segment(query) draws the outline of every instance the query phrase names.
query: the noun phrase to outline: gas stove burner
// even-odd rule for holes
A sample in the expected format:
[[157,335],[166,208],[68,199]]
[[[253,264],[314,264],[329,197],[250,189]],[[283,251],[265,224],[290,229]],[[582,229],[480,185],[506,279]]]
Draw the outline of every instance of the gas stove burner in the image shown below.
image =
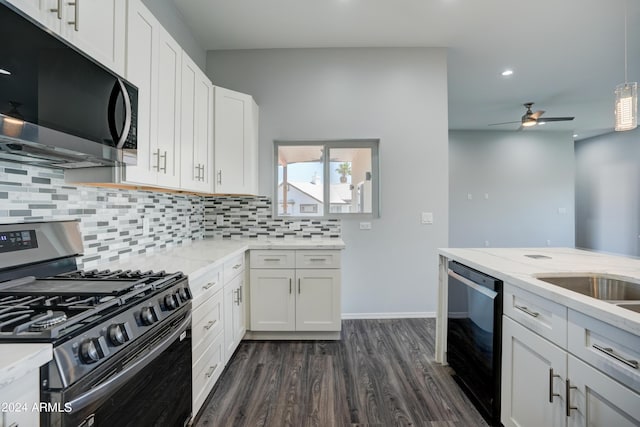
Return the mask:
[[55,325],[67,321],[67,316],[65,313],[57,311],[47,311],[46,315],[33,323],[29,326],[29,330],[39,332],[50,328]]

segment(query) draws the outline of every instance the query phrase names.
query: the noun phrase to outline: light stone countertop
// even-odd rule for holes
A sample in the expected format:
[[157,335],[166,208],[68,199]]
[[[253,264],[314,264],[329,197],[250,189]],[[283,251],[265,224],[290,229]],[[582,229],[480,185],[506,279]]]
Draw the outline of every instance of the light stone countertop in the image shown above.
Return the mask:
[[[626,277],[640,284],[640,259],[612,255],[570,248],[445,248],[438,251],[441,257],[454,260],[495,277],[505,282],[524,289],[536,294],[637,335],[640,335],[640,314],[627,309],[538,280],[536,276],[547,274],[574,273],[604,273]],[[534,259],[525,255],[542,255],[550,257],[549,259]]]
[[345,245],[342,239],[333,238],[329,239],[315,239],[206,239],[193,241],[189,243],[139,255],[133,255],[127,258],[96,266],[100,269],[131,269],[144,271],[148,270],[172,272],[180,271],[189,276],[192,281],[202,274],[206,273],[213,264],[219,264],[248,250],[259,249],[301,250],[305,249],[326,250],[344,249]]
[[17,381],[30,372],[38,369],[43,365],[52,360],[52,345],[47,343],[9,343],[1,345],[0,354],[0,393],[6,387]]

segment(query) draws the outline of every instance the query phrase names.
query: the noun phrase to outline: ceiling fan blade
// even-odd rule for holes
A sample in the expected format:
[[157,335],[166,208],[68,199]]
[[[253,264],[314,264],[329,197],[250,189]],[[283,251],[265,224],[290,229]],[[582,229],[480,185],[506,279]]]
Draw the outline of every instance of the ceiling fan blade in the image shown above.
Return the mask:
[[488,126],[504,125],[507,124],[521,123],[521,121],[519,120],[517,121],[505,122],[501,123],[497,123],[489,124]]
[[574,117],[547,117],[543,119],[538,120],[541,122],[546,122],[565,121],[569,121],[574,120]]
[[524,125],[523,127],[522,124],[515,130],[517,131],[521,131],[524,129]]
[[537,119],[541,116],[546,112],[543,110],[538,110],[530,115],[530,118],[538,120]]

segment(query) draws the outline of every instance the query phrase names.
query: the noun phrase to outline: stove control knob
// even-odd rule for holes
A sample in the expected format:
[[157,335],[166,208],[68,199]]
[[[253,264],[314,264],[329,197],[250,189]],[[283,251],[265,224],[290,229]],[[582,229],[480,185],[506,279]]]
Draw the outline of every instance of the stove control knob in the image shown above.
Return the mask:
[[152,307],[142,307],[140,314],[141,321],[143,325],[151,325],[156,322],[156,319],[154,311]]
[[187,302],[190,298],[190,293],[189,289],[185,287],[186,288],[180,288],[178,292],[178,294],[180,298],[183,302]]
[[99,345],[97,342],[97,339],[86,339],[81,343],[80,348],[80,358],[84,363],[89,364],[97,362],[102,356]]
[[177,303],[175,298],[174,295],[166,295],[164,299],[164,305],[167,310],[173,310],[177,307]]
[[123,344],[130,339],[125,329],[125,324],[113,324],[108,327],[107,334],[109,340],[114,346],[118,346]]

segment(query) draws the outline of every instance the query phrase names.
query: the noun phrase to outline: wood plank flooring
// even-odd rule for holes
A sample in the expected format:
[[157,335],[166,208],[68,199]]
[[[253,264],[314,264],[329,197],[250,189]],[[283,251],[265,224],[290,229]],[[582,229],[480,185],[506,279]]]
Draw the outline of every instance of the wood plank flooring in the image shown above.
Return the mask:
[[367,426],[471,427],[487,425],[449,375],[448,369],[434,362],[435,319],[390,319],[386,320],[344,320],[341,341],[242,341],[197,420],[195,426],[232,427],[252,426],[291,427],[314,426],[320,427]]

